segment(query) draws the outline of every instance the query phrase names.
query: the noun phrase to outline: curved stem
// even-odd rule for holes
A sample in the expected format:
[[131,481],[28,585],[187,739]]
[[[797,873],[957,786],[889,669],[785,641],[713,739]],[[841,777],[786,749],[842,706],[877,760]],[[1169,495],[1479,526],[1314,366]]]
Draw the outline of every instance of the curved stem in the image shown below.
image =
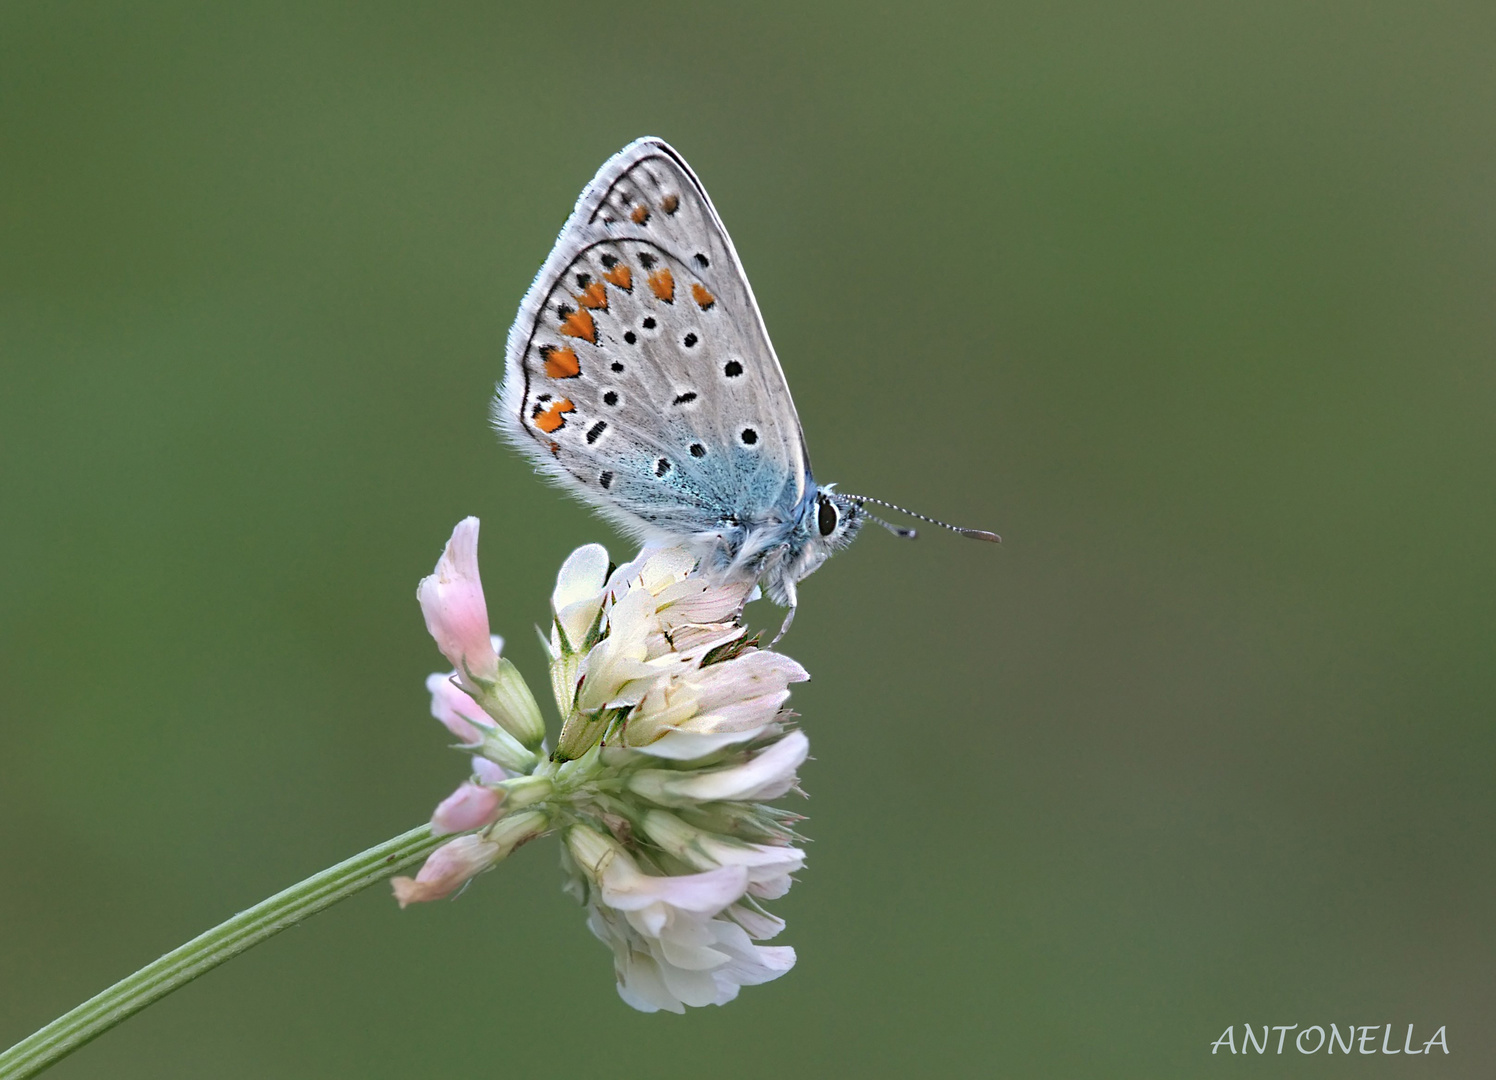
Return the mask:
[[109,987],[0,1054],[0,1080],[19,1080],[39,1073],[89,1041],[198,976],[302,920],[424,858],[449,837],[432,837],[429,825],[421,825],[328,868],[239,913]]

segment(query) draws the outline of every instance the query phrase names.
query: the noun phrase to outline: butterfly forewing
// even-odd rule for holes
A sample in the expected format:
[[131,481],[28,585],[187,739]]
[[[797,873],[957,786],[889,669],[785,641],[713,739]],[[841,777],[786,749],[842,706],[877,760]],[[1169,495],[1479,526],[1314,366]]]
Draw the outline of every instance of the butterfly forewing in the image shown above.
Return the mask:
[[550,474],[620,523],[643,533],[699,534],[732,522],[786,520],[810,485],[799,420],[752,294],[730,240],[699,182],[675,152],[658,140],[639,140],[606,163],[588,186],[524,302],[509,341],[505,380],[496,412],[502,428]]

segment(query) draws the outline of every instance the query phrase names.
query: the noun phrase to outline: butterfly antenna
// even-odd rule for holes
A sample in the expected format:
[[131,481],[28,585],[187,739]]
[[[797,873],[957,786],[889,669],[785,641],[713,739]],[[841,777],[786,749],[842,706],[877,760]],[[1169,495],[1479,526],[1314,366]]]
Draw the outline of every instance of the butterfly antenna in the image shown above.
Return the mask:
[[918,535],[917,530],[899,527],[871,513],[863,507],[863,512],[866,516],[898,537],[904,539],[916,540]]
[[[874,497],[840,493],[860,504],[872,503],[882,506],[971,538],[1001,544],[1001,537],[993,532],[957,526],[925,515]],[[900,529],[868,513],[869,517],[897,535],[907,536],[912,539],[916,535],[914,530]]]

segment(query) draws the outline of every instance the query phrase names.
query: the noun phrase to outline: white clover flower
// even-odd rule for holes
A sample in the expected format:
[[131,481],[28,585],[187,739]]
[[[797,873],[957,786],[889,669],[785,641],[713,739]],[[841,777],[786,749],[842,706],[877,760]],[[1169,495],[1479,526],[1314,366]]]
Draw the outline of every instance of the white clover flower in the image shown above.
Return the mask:
[[613,951],[620,997],[643,1012],[730,1002],[742,987],[774,979],[794,965],[793,948],[755,944],[778,935],[785,924],[759,905],[784,894],[806,859],[793,829],[800,816],[764,804],[795,789],[809,743],[785,709],[791,683],[809,678],[801,665],[750,640],[741,618],[751,585],[716,585],[695,574],[695,558],[681,549],[646,547],[633,561],[612,569],[605,548],[588,544],[569,555],[558,574],[546,644],[552,689],[563,722],[556,750],[546,757],[538,708],[497,638],[490,638],[476,562],[478,522],[470,518],[459,525],[441,563],[419,592],[428,627],[457,671],[428,678],[433,713],[473,756],[473,773],[435,810],[432,832],[460,834],[433,853],[416,878],[394,879],[400,904],[443,898],[532,838],[561,832],[568,891],[587,907],[588,928]]

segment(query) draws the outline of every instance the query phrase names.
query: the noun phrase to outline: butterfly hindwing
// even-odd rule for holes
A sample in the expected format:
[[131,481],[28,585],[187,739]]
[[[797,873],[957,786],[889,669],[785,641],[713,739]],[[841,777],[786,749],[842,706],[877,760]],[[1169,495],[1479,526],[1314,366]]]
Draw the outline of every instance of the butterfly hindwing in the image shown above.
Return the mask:
[[695,175],[672,149],[659,140],[642,139],[609,160],[587,187],[523,304],[509,338],[505,379],[494,414],[502,429],[550,475],[624,527],[643,535],[686,535],[712,531],[724,521],[770,522],[787,518],[811,484],[798,418],[747,280],[726,231]]

